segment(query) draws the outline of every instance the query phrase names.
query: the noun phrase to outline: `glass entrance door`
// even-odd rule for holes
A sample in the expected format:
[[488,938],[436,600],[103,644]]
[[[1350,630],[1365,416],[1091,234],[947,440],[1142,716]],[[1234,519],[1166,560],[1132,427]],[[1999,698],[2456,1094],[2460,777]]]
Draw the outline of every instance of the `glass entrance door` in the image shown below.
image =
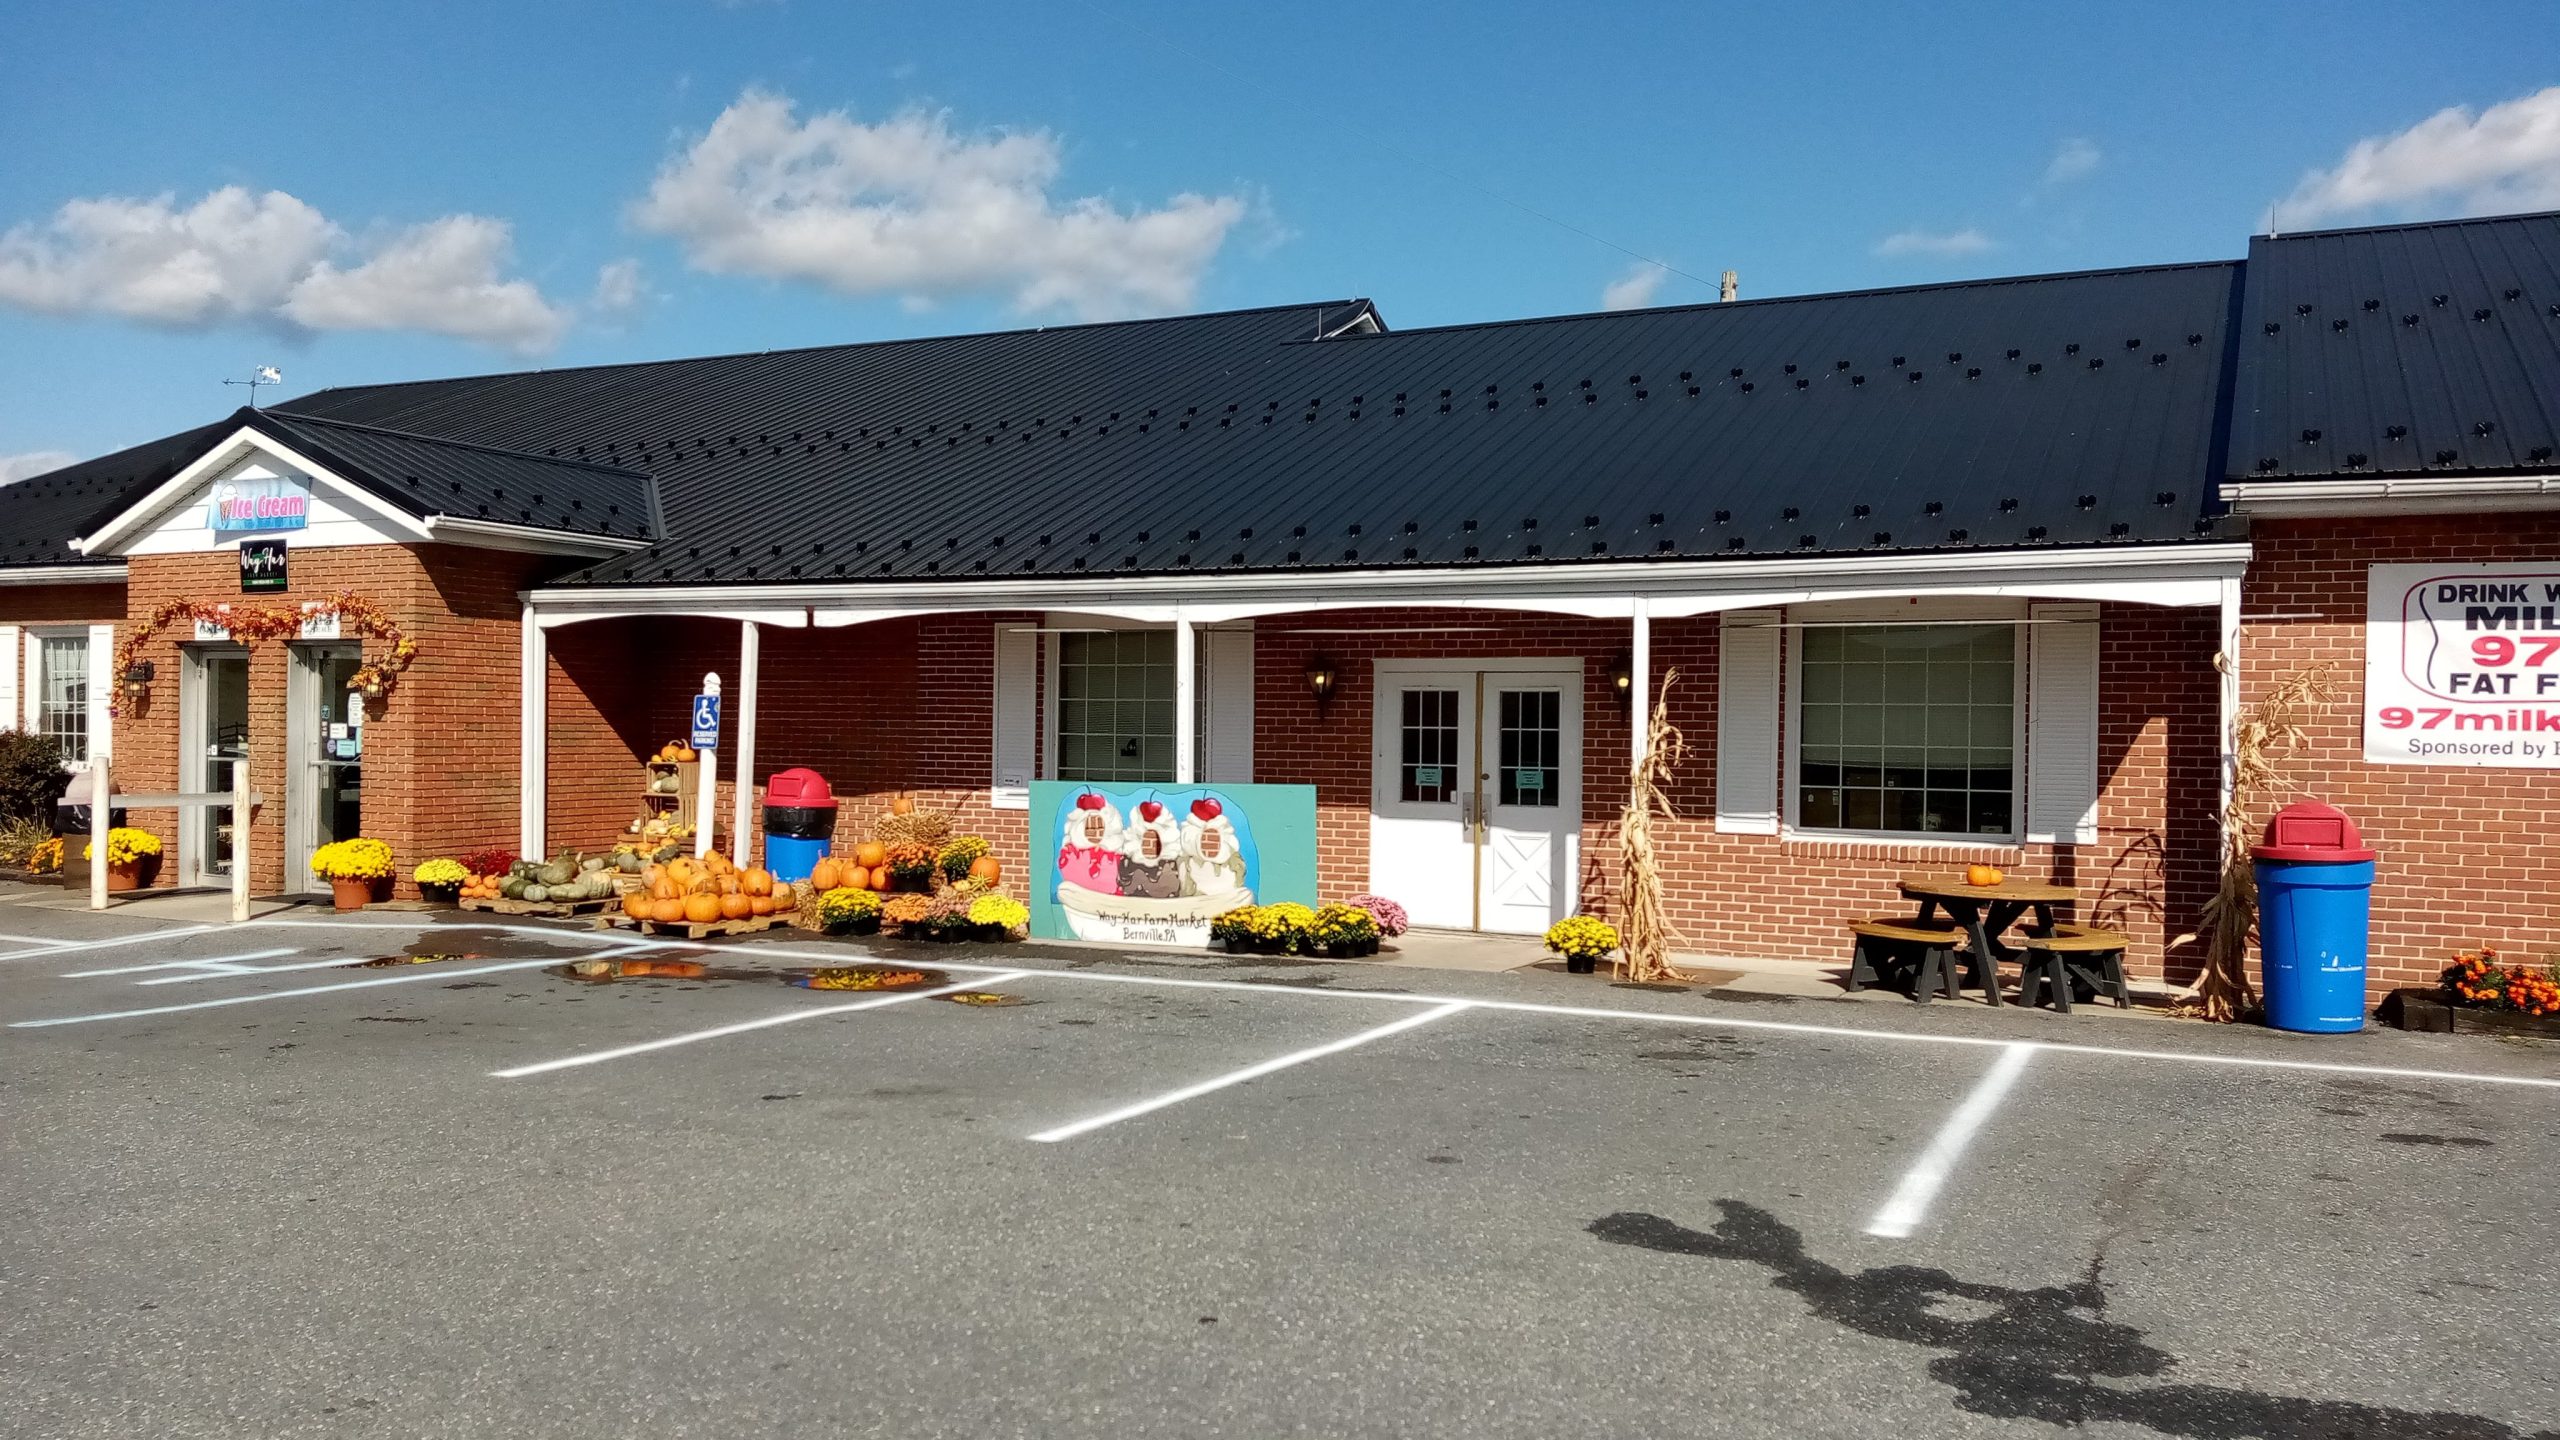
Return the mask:
[[[235,769],[245,759],[249,737],[249,671],[246,651],[229,647],[188,648],[182,694],[184,754],[180,789],[191,792],[227,792],[234,788]],[[228,805],[190,808],[185,814],[181,866],[181,884],[220,884],[229,881],[237,847],[235,816]]]
[[315,890],[328,888],[309,871],[310,856],[318,847],[362,834],[363,698],[346,687],[361,662],[359,648],[352,645],[298,645],[294,647],[290,689],[292,762],[289,771],[292,836],[289,884]]

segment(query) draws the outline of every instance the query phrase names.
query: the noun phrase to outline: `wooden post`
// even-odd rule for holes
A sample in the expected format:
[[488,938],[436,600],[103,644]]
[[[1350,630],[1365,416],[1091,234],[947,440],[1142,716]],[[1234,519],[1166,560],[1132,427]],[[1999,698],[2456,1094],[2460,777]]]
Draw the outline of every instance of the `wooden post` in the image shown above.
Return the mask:
[[234,924],[245,922],[249,917],[252,800],[250,748],[244,743],[234,765],[231,790],[232,838],[233,851],[230,869],[231,919]]
[[101,749],[93,754],[89,771],[91,804],[89,880],[91,910],[104,910],[107,906],[107,870],[112,808],[109,799],[111,780],[109,756]]

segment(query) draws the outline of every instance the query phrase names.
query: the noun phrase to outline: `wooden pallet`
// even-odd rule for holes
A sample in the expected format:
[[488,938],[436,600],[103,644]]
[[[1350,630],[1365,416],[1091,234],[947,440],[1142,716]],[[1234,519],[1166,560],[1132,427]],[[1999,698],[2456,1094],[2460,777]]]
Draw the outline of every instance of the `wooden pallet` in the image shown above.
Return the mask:
[[554,918],[573,918],[595,915],[619,906],[619,897],[607,897],[567,902],[533,902],[503,898],[466,897],[458,901],[462,909],[518,916],[530,916]]
[[698,940],[756,933],[776,926],[790,924],[793,917],[787,913],[705,922],[660,922],[636,919],[616,909],[593,917],[591,924],[598,929],[629,929],[648,935]]

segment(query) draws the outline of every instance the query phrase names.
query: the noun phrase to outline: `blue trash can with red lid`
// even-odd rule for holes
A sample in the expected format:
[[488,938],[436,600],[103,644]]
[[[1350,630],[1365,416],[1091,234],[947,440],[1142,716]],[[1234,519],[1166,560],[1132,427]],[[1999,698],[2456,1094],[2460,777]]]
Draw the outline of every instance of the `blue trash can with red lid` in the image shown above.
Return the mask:
[[2370,897],[2378,854],[2365,846],[2352,819],[2334,807],[2307,799],[2282,808],[2268,821],[2263,843],[2252,849],[2258,898],[2263,1000],[2268,1025],[2303,1033],[2342,1033],[2363,1029],[2370,922]]
[[764,801],[765,862],[774,879],[796,883],[810,877],[817,862],[830,854],[839,805],[826,781],[816,772],[801,766],[774,773],[768,779]]

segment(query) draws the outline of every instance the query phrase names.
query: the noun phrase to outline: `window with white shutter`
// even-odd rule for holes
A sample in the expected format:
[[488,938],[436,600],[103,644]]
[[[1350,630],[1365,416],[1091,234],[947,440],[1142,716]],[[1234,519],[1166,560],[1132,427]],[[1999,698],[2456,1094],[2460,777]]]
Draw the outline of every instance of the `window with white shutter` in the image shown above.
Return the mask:
[[2024,832],[2030,842],[2091,844],[2097,842],[2098,748],[2097,742],[2099,610],[2093,603],[2051,603],[2032,606],[2028,645],[2027,797]]
[[1779,777],[1780,695],[1783,653],[1779,611],[1733,611],[1724,613],[1721,624],[1717,687],[1718,724],[1716,746],[1716,830],[1727,833],[1776,834],[1779,829]]
[[1038,635],[1018,626],[998,625],[995,630],[993,653],[993,764],[989,804],[992,808],[1027,809],[1035,756],[1035,687]]

